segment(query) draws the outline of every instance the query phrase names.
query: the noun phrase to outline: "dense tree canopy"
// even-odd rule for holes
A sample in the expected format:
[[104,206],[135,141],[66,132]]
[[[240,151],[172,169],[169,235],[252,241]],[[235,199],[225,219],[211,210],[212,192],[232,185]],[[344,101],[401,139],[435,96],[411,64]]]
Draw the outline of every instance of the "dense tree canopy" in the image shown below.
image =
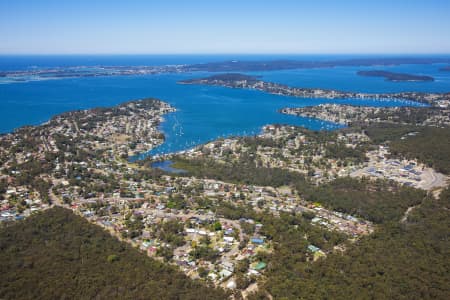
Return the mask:
[[417,159],[427,165],[436,169],[436,170],[445,174],[450,174],[450,128],[423,127],[394,125],[390,124],[381,124],[376,126],[372,126],[366,129],[367,134],[375,142],[388,142],[392,155],[397,156],[402,156],[411,159]]
[[341,177],[329,183],[320,185],[316,187],[305,188],[304,186],[299,186],[299,191],[308,201],[317,202],[329,208],[342,212],[358,216],[376,223],[382,223],[388,221],[398,221],[407,209],[407,208],[421,203],[426,194],[424,191],[412,188],[400,186],[394,183],[383,180],[374,181],[366,179],[358,179],[347,177]]
[[147,257],[135,249],[111,236],[98,227],[62,208],[53,208],[9,227],[0,230],[0,298],[5,299],[94,299],[198,299],[199,294],[209,299],[225,299],[227,295],[223,291],[206,286],[190,279],[180,272],[169,266]]
[[304,182],[305,180],[304,176],[298,173],[292,172],[278,168],[256,167],[256,166],[251,158],[247,159],[243,157],[239,162],[223,164],[224,163],[218,163],[211,159],[205,159],[201,158],[188,160],[178,157],[174,159],[175,162],[174,167],[188,171],[190,175],[202,178],[212,178],[220,180],[245,184],[253,184],[267,186],[272,186],[276,187],[297,182]]
[[[450,277],[450,242],[449,238],[450,218],[450,189],[446,189],[439,200],[427,197],[422,204],[412,211],[405,222],[391,222],[383,224],[374,234],[367,236],[353,244],[347,245],[347,250],[342,253],[338,252],[314,263],[304,262],[304,253],[295,249],[302,247],[301,243],[295,243],[295,233],[290,237],[279,238],[269,266],[268,279],[263,287],[276,299],[415,299],[450,299],[450,288],[448,284]],[[253,299],[266,299],[266,294],[263,288]],[[288,231],[283,235],[289,235]]]

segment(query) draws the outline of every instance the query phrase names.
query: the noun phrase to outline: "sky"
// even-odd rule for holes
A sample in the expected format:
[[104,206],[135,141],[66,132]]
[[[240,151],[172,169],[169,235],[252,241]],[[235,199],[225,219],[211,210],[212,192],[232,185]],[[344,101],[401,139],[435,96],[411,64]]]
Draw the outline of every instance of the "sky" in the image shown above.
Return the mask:
[[0,54],[196,54],[253,53],[307,54],[377,54],[450,53],[450,0],[316,0],[312,1],[296,0],[166,0],[162,1],[146,0],[0,0]]

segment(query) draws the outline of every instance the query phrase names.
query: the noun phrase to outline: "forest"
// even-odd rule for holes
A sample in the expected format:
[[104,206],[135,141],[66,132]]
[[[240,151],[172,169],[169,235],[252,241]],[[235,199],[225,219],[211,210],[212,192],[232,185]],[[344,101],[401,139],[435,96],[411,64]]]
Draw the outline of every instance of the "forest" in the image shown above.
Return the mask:
[[303,184],[298,187],[299,193],[310,202],[317,202],[330,209],[361,217],[366,220],[376,223],[381,223],[400,220],[407,208],[419,204],[426,196],[426,192],[424,191],[404,186],[400,186],[392,182],[381,180],[373,181],[365,178],[359,179],[347,177],[341,177],[329,183],[307,188]]
[[201,295],[208,299],[227,299],[227,293],[220,289],[216,289],[199,282],[191,280],[175,268],[150,258],[125,243],[118,240],[102,229],[65,209],[56,207],[0,230],[0,299],[7,299],[158,299],[197,299]]
[[190,175],[200,178],[211,178],[231,182],[245,184],[250,184],[277,187],[291,183],[306,182],[304,176],[298,173],[288,171],[278,168],[256,167],[256,166],[252,158],[242,157],[238,162],[224,164],[215,162],[215,160],[206,158],[187,159],[180,157],[175,157],[173,167],[179,169],[188,171]]
[[409,159],[417,159],[423,163],[445,174],[450,174],[450,128],[424,127],[380,124],[365,128],[366,134],[376,143],[388,143],[392,156],[403,156]]
[[345,253],[336,252],[314,263],[304,262],[303,254],[299,250],[293,234],[290,238],[277,239],[276,248],[270,259],[268,277],[263,288],[249,299],[267,299],[266,291],[270,292],[274,299],[435,299],[449,299],[450,289],[448,283],[450,279],[450,242],[449,238],[450,218],[450,188],[441,193],[440,199],[427,198],[409,214],[405,222],[385,222],[372,234],[352,244],[348,244]]
[[208,178],[244,184],[249,184],[278,187],[285,185],[291,185],[302,198],[310,202],[317,202],[328,208],[357,216],[376,223],[399,220],[408,207],[416,205],[422,201],[426,193],[417,189],[406,187],[402,187],[395,183],[384,180],[373,181],[366,179],[360,179],[347,177],[339,178],[329,183],[314,185],[301,174],[282,169],[257,167],[250,162],[242,161],[238,163],[228,164],[218,163],[212,160],[199,158],[187,160],[176,157],[174,167],[189,171],[189,175],[204,178]]

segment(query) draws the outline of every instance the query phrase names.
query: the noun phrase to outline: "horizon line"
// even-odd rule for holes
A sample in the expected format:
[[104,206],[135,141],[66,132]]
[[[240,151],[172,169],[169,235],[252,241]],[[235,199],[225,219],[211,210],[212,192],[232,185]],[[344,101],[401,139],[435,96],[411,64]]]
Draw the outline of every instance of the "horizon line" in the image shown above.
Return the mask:
[[81,56],[88,55],[96,56],[119,55],[127,55],[131,56],[136,55],[151,55],[160,56],[167,55],[165,56],[184,55],[299,55],[297,56],[306,55],[311,55],[324,56],[328,55],[343,56],[353,55],[370,56],[378,56],[382,55],[397,56],[403,55],[408,56],[412,56],[416,55],[420,56],[433,55],[433,56],[440,55],[450,55],[450,52],[407,52],[403,53],[399,52],[379,52],[381,53],[350,52],[346,53],[342,52],[337,53],[329,52],[310,53],[308,52],[303,53],[297,52],[299,53],[291,52],[293,53],[283,52],[222,52],[224,53],[216,52],[188,52],[184,53],[180,52],[158,53],[100,53],[75,52],[77,53],[0,53],[0,56],[64,56],[77,55]]

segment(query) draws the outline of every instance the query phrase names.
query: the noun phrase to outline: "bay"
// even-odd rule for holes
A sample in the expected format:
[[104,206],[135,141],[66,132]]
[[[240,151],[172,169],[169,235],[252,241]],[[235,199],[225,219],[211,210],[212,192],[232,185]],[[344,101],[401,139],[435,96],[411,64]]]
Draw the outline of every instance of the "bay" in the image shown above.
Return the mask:
[[[324,129],[329,130],[339,128],[339,125],[314,119],[291,116],[278,113],[279,108],[316,105],[323,103],[340,103],[360,105],[391,106],[418,105],[412,102],[344,99],[305,99],[272,95],[257,91],[193,85],[178,85],[177,81],[190,78],[209,76],[211,73],[185,73],[136,76],[77,78],[5,84],[0,84],[0,132],[6,133],[24,125],[33,125],[43,123],[56,114],[71,110],[116,105],[125,101],[149,97],[158,98],[173,105],[178,111],[164,116],[165,121],[159,126],[166,136],[165,143],[151,151],[150,155],[162,154],[185,150],[214,139],[234,135],[250,135],[259,134],[263,125],[276,123],[302,126],[316,130]],[[439,71],[440,65],[407,65],[382,67],[388,71],[428,74],[437,78],[435,82],[388,82],[378,78],[357,76],[356,72],[361,69],[373,69],[377,67],[341,67],[322,69],[306,69],[251,73],[247,74],[261,75],[264,80],[278,82],[295,86],[338,89],[347,91],[368,92],[392,92],[407,91],[448,92],[450,88],[450,72]],[[54,57],[40,63],[31,57],[17,61],[17,68],[28,68],[34,64],[39,66],[72,65],[147,65],[193,63],[225,60],[235,56],[206,56],[121,57],[79,58]],[[14,61],[5,63],[5,57],[0,57],[0,68],[9,69],[14,68]],[[263,59],[259,56],[245,56],[241,58]]]

